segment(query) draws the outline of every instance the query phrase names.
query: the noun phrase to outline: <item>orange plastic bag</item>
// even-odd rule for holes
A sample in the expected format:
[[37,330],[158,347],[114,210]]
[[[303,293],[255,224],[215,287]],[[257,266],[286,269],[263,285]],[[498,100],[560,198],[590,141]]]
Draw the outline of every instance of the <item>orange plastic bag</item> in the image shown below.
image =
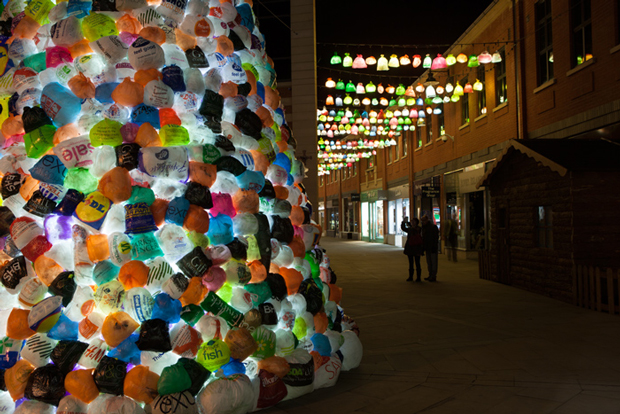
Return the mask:
[[138,105],[143,102],[144,94],[144,87],[140,84],[136,82],[131,81],[129,78],[125,78],[114,90],[111,95],[114,102],[120,105],[128,107],[134,107]]
[[167,200],[158,198],[151,204],[150,209],[154,219],[156,225],[159,227],[163,225],[165,221],[165,217],[168,207],[169,202]]
[[136,287],[144,287],[148,280],[149,267],[142,262],[143,261],[133,260],[122,265],[119,272],[118,279],[123,285],[126,290]]
[[209,188],[212,187],[216,180],[217,176],[217,168],[215,165],[191,161],[190,162],[189,170],[190,172],[190,180],[198,183]]
[[150,371],[148,367],[144,366],[136,366],[127,373],[124,382],[124,394],[129,397],[137,401],[149,404],[158,396],[157,388],[157,384],[159,380],[159,375],[154,372]]
[[86,240],[86,245],[88,253],[89,259],[93,262],[97,262],[108,259],[110,256],[110,254],[107,235],[103,234],[94,234],[88,236]]
[[288,295],[292,295],[297,293],[302,282],[303,278],[302,274],[298,270],[282,267],[280,267],[280,274],[284,279],[287,287]]
[[156,69],[152,68],[151,69],[139,70],[135,73],[134,77],[134,81],[142,85],[142,86],[146,86],[150,81],[155,80],[163,80],[163,74]]
[[41,255],[35,260],[34,265],[35,272],[40,280],[47,286],[51,284],[59,274],[63,272],[64,268],[54,261],[54,260],[43,255]]
[[57,129],[54,135],[53,141],[54,145],[56,145],[61,142],[66,140],[80,136],[80,132],[75,124],[71,123],[60,127]]
[[71,91],[78,97],[82,99],[95,98],[95,86],[90,79],[83,74],[80,72],[75,76],[68,81],[68,85]]
[[182,121],[178,116],[175,110],[171,108],[162,108],[159,110],[160,124],[162,127],[166,125],[174,124],[175,125],[182,125]]
[[19,22],[13,31],[13,36],[9,39],[8,44],[12,43],[13,39],[17,38],[26,39],[34,39],[41,25],[29,16],[25,15]]
[[187,232],[193,231],[204,234],[208,232],[209,228],[209,214],[203,209],[197,205],[191,204],[186,215],[184,220],[183,227]]
[[88,404],[99,396],[99,391],[96,385],[92,374],[93,374],[94,369],[80,369],[69,372],[65,378],[65,390],[84,403]]
[[102,335],[107,345],[113,348],[117,347],[122,342],[130,336],[140,325],[135,321],[126,313],[121,311],[121,312],[110,313],[105,319],[102,328]]
[[161,28],[152,26],[148,26],[141,29],[138,35],[145,39],[149,40],[160,45],[164,44],[166,40],[166,34]]
[[281,378],[283,378],[287,375],[290,370],[290,366],[286,359],[282,357],[277,356],[274,356],[258,361],[258,368],[269,372]]
[[234,195],[232,199],[235,210],[239,213],[248,213],[255,214],[259,212],[259,197],[255,190],[247,190],[239,189]]
[[31,311],[17,308],[13,308],[8,318],[7,323],[7,331],[6,333],[8,337],[17,340],[24,340],[34,335],[36,332],[30,329],[28,322],[28,316]]
[[263,264],[260,261],[256,260],[251,262],[248,266],[252,275],[249,283],[260,283],[267,279],[267,272]]
[[142,24],[134,17],[129,14],[123,14],[123,16],[116,21],[116,25],[119,32],[126,32],[134,34],[138,34],[143,28]]
[[4,375],[4,379],[6,387],[14,401],[23,398],[29,377],[34,370],[34,366],[24,359],[21,359],[12,367],[6,370]]
[[292,206],[290,215],[289,216],[291,223],[295,226],[300,226],[303,224],[305,217],[304,212],[302,208],[298,206]]
[[[176,39],[176,43],[183,51],[187,51],[189,49],[195,48],[197,45],[197,39],[194,37],[187,34],[183,32],[177,28],[175,31]],[[220,37],[225,37],[224,35]]]
[[6,139],[14,135],[21,135],[25,133],[22,120],[22,116],[20,115],[15,116],[11,114],[2,124],[1,130],[2,134]]
[[190,304],[199,305],[203,301],[207,294],[208,290],[202,283],[202,279],[199,277],[194,277],[190,279],[189,284],[187,288],[183,294],[179,299],[183,307],[184,307]]
[[162,141],[154,127],[149,123],[146,122],[142,124],[138,130],[135,142],[142,147],[158,147],[162,146]]
[[105,196],[111,200],[116,204],[126,201],[131,197],[132,191],[132,181],[129,172],[124,167],[115,167],[103,175],[99,181],[98,190]]
[[258,350],[258,345],[248,330],[244,328],[240,328],[238,329],[230,329],[226,335],[225,341],[229,348],[230,349],[231,357],[240,361],[244,360]]
[[72,58],[76,59],[75,58],[83,55],[93,53],[93,51],[89,44],[89,43],[88,39],[83,39],[83,40],[69,47],[69,50],[71,54]]

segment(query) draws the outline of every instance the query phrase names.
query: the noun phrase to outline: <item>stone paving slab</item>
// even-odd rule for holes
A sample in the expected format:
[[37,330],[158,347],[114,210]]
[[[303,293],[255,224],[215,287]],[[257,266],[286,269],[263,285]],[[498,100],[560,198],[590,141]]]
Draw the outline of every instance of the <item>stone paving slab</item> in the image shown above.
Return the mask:
[[445,255],[439,255],[438,283],[406,283],[408,262],[401,249],[393,246],[323,238],[322,245],[327,251],[340,286],[344,289],[342,307],[360,326],[364,355],[360,368],[342,374],[333,388],[319,390],[295,400],[285,402],[263,412],[267,414],[346,413],[390,414],[395,413],[563,413],[620,413],[620,317],[591,311],[515,288],[479,279],[477,261],[448,262]]

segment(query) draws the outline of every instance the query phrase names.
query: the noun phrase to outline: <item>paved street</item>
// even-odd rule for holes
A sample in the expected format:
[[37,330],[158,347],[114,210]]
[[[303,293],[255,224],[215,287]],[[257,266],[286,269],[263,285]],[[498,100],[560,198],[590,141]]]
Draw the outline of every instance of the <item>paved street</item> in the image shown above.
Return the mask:
[[479,279],[476,261],[448,262],[444,254],[439,257],[438,283],[407,283],[407,259],[399,247],[323,238],[322,246],[327,249],[340,286],[344,289],[342,307],[359,324],[365,355],[359,368],[342,374],[335,387],[316,391],[298,399],[282,403],[264,412],[271,414],[294,413],[430,413],[620,413],[620,317],[587,310],[511,287]]

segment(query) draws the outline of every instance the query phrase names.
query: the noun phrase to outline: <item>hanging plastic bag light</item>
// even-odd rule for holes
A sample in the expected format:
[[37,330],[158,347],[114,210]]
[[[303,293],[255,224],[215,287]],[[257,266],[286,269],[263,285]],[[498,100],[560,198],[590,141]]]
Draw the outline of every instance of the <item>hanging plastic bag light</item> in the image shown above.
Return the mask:
[[461,52],[457,57],[456,60],[459,63],[466,63],[468,62],[468,58],[467,55]]
[[345,91],[348,92],[352,93],[356,92],[356,88],[354,84],[353,84],[351,80],[347,83]]
[[464,92],[463,88],[457,80],[456,86],[455,86],[453,95],[460,96],[458,97],[463,96]]
[[448,82],[445,87],[446,94],[447,93],[452,93],[454,89],[454,86],[450,83]]
[[345,53],[342,64],[343,64],[343,67],[352,67],[353,61],[353,60],[349,53]]
[[418,99],[417,97],[416,104],[418,106],[422,106],[424,105],[424,101],[420,96]]
[[443,102],[446,103],[450,103],[451,101],[450,96],[446,95],[445,97],[444,95]]
[[369,66],[377,64],[377,61],[375,57],[373,56],[369,56],[369,57],[365,59],[365,63]]
[[414,97],[410,97],[408,98],[407,99],[406,104],[410,106],[415,105],[415,99]]
[[339,80],[336,84],[335,89],[338,90],[345,90],[345,84],[340,78]]
[[367,67],[367,65],[362,55],[358,54],[354,61],[353,60],[352,68],[355,69],[366,69]]
[[397,96],[400,96],[405,94],[405,89],[403,85],[401,84],[400,83],[398,87],[397,87],[395,92]]
[[365,89],[366,93],[372,93],[376,92],[377,89],[375,85],[374,85],[371,80],[367,85],[366,83]]
[[371,99],[368,97],[366,97],[362,99],[362,104],[365,105],[370,105],[371,103]]
[[339,96],[337,96],[335,100],[335,105],[338,107],[342,107],[343,105],[343,99]]
[[328,105],[334,105],[334,100],[333,96],[329,95],[328,95],[326,99],[326,100],[325,104]]
[[330,62],[333,65],[341,64],[342,62],[342,58],[335,52],[333,56],[331,57]]
[[384,106],[388,106],[389,102],[387,98],[383,97],[380,100],[380,105]]
[[442,109],[439,107],[435,107],[433,110],[433,114],[436,115],[440,115],[442,113]]
[[478,56],[478,62],[481,64],[488,64],[492,62],[493,56],[486,50],[479,55]]
[[473,86],[473,90],[476,91],[481,91],[483,90],[483,86],[482,82],[480,82],[477,78],[476,81]]
[[479,65],[478,59],[476,55],[472,54],[473,55],[470,55],[468,62],[468,67],[472,68],[474,67],[478,67]]
[[325,81],[325,86],[328,88],[335,88],[336,84],[333,80],[332,78],[328,78],[326,82]]
[[443,99],[439,96],[437,96],[432,99],[432,104],[441,104],[443,101]]
[[445,91],[444,87],[440,85],[439,84],[436,88],[436,91],[437,95],[442,95]]
[[416,55],[413,56],[412,61],[412,66],[415,68],[419,67],[422,62],[421,57],[421,56],[416,54]]
[[430,56],[430,54],[426,54],[425,59],[424,57],[423,65],[422,63],[423,68],[431,68],[432,64],[432,59]]
[[425,95],[427,99],[429,98],[433,98],[437,95],[436,94],[434,87],[432,85],[428,85],[426,88]]
[[406,99],[403,97],[402,97],[398,99],[397,103],[399,107],[404,107],[406,104]]
[[379,60],[378,58],[377,67],[377,71],[389,71],[388,62],[387,58],[382,54],[381,54]]
[[409,85],[411,86],[408,86],[405,92],[405,96],[411,97],[415,97],[416,96],[415,91],[413,85]]
[[431,67],[431,70],[436,70],[443,69],[447,68],[447,63],[445,58],[440,54],[438,54],[433,60]]
[[417,83],[416,88],[415,86],[415,91],[419,93],[423,93],[425,90],[424,85],[421,83]]
[[390,57],[389,61],[388,66],[392,68],[396,68],[400,67],[400,66],[398,58],[396,54],[392,54]]
[[358,94],[365,94],[366,92],[366,90],[362,82],[357,83],[356,92]]
[[466,93],[473,93],[473,88],[470,82],[467,82],[465,86],[463,88],[463,92]]
[[500,51],[497,51],[493,54],[491,63],[498,63],[502,62],[502,58],[500,53],[498,52]]
[[460,100],[460,96],[455,94],[453,94],[450,99],[451,102],[454,103],[458,102]]
[[395,90],[395,87],[389,84],[388,85],[385,89],[385,92],[389,94],[394,94]]
[[451,66],[455,64],[456,64],[456,59],[454,55],[453,54],[449,54],[446,58],[446,62],[447,66]]
[[375,106],[379,104],[379,102],[377,98],[373,98],[371,103],[374,107]]
[[361,102],[359,98],[355,98],[353,101],[353,105],[356,106],[360,106],[361,104]]
[[406,55],[401,56],[400,59],[400,64],[401,66],[405,66],[411,64],[411,61],[408,55],[404,54]]
[[385,90],[385,89],[382,84],[383,83],[379,83],[379,84],[376,89],[379,94],[383,94]]

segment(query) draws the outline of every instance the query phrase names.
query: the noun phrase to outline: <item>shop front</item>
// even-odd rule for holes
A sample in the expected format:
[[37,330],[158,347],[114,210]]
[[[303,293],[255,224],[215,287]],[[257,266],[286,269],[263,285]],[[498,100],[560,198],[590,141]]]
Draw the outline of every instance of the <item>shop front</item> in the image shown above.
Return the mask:
[[350,192],[343,194],[342,203],[343,218],[341,236],[342,238],[354,240],[360,240],[360,219],[359,215],[361,198],[359,193]]
[[445,208],[445,217],[454,219],[458,228],[458,250],[465,253],[466,258],[477,259],[478,255],[477,251],[486,249],[488,245],[487,235],[488,219],[488,208],[489,196],[487,191],[483,188],[477,189],[476,185],[485,172],[487,163],[480,163],[444,174],[444,190],[446,203]]
[[441,176],[436,176],[414,182],[414,217],[420,218],[425,215],[432,217],[435,224],[440,228],[441,222],[440,206],[441,198]]
[[406,216],[410,220],[410,211],[409,184],[399,185],[388,189],[388,208],[387,212],[388,220],[386,239],[387,244],[403,247],[406,240],[406,235],[401,229],[401,224]]
[[321,197],[318,202],[318,223],[321,227],[322,231],[322,235],[326,235],[327,223],[326,225],[325,218],[325,202]]
[[385,204],[388,198],[388,194],[386,190],[379,190],[375,189],[361,193],[361,220],[362,240],[371,242],[384,243],[385,239],[384,219],[385,215]]
[[340,217],[339,200],[337,194],[336,196],[332,196],[333,198],[328,197],[326,204],[326,217],[327,223],[326,235],[329,237],[339,237],[340,223]]

